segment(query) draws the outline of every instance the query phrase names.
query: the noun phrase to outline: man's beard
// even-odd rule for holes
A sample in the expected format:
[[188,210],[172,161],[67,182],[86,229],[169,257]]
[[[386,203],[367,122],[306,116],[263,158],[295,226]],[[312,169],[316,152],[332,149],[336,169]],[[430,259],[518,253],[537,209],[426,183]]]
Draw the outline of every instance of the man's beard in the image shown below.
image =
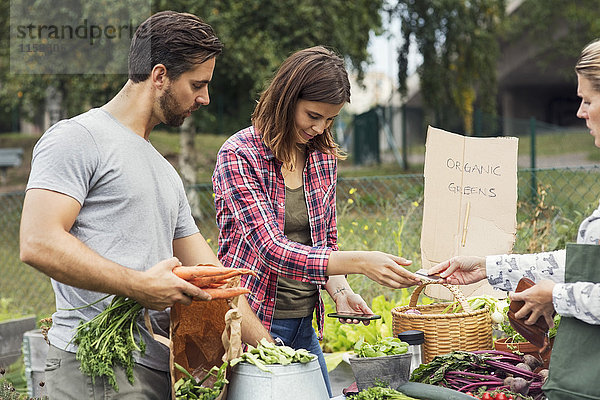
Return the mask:
[[184,112],[179,112],[182,108],[179,102],[175,99],[169,85],[165,90],[164,94],[159,98],[159,104],[163,113],[165,119],[164,123],[169,126],[174,127],[178,127],[182,125],[187,115],[186,115],[188,111]]

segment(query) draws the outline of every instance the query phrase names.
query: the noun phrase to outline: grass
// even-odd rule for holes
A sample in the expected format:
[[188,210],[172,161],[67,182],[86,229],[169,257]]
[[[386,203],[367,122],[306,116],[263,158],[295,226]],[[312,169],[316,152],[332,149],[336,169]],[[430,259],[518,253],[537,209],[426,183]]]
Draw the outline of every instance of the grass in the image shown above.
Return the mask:
[[[596,160],[600,159],[600,151],[594,147],[593,140],[588,131],[579,131],[565,130],[565,131],[537,134],[535,140],[535,148],[537,156],[550,156],[571,153],[588,153],[591,160]],[[531,148],[531,140],[530,136],[520,136],[518,146],[518,155],[523,156],[530,156]],[[425,144],[410,146],[407,151],[410,155],[420,155],[425,154]]]
[[[597,153],[598,149],[594,147],[593,137],[586,131],[563,131],[559,132],[536,135],[535,142],[536,155],[543,156],[550,156],[568,153]],[[519,140],[519,155],[530,155],[531,147],[531,141],[530,137],[521,137]]]
[[[195,137],[195,152],[197,167],[197,183],[210,183],[216,160],[216,156],[221,146],[228,138],[228,136],[211,134],[197,134]],[[150,139],[154,147],[163,155],[177,166],[177,157],[180,153],[181,146],[180,139],[180,135],[176,132],[171,132],[158,130],[151,133]]]
[[351,160],[347,160],[339,162],[339,169],[338,176],[342,178],[362,177],[379,176],[383,176],[418,173],[422,173],[423,169],[422,164],[418,165],[410,165],[408,170],[406,170],[396,163],[391,163],[378,165],[362,166],[357,166],[353,165]]
[[14,301],[8,298],[0,298],[0,322],[20,318],[24,316],[21,312],[17,311],[15,307],[12,304]]
[[[3,191],[22,191],[25,187],[30,170],[31,156],[35,143],[39,140],[39,136],[16,133],[2,133],[0,136],[0,148],[11,147],[20,147],[24,149],[24,154],[22,164],[19,168],[11,168],[7,170],[7,180]],[[199,183],[206,183],[210,182],[216,159],[216,155],[219,149],[228,137],[223,135],[207,134],[197,134],[195,140],[195,144],[197,163],[197,178]],[[155,148],[178,168],[177,160],[181,147],[179,134],[176,132],[171,132],[163,130],[152,131],[150,139]]]

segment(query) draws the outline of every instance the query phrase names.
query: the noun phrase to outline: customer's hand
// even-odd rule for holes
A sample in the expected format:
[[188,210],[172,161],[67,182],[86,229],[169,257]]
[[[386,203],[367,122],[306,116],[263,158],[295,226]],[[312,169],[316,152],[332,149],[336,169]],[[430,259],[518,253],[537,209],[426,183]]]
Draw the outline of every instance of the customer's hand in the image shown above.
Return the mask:
[[526,303],[514,316],[519,319],[529,316],[525,322],[528,325],[533,325],[540,317],[544,318],[549,327],[554,327],[553,319],[555,311],[552,299],[552,292],[556,282],[546,279],[538,282],[533,286],[521,292],[509,293],[510,300],[523,301]]
[[382,285],[396,289],[409,287],[420,284],[421,280],[411,272],[403,267],[412,265],[412,261],[398,256],[377,251],[369,251],[365,256],[365,265],[362,273],[374,281]]
[[486,278],[486,271],[485,258],[483,257],[471,256],[455,256],[430,268],[428,271],[429,275],[437,274],[444,279],[445,282],[456,285],[463,285],[478,282]]
[[[336,304],[336,312],[339,314],[351,314],[355,313],[362,314],[374,314],[362,297],[358,294],[355,293],[345,294],[343,292],[335,296],[334,300]],[[365,325],[369,325],[370,321],[361,321],[357,319],[345,319],[339,318],[340,323],[348,323],[357,324],[361,322]]]
[[412,261],[406,259],[398,256],[377,251],[332,251],[330,255],[326,274],[330,276],[352,274],[362,274],[374,281],[380,284],[394,289],[405,288],[412,286],[417,285],[421,282],[413,273],[405,269],[404,266],[411,265]]

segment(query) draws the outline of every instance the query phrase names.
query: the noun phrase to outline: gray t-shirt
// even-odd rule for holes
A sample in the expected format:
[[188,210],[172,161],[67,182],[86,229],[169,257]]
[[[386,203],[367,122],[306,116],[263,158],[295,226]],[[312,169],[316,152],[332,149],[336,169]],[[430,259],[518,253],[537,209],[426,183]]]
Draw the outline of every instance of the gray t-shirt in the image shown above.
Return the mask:
[[[72,234],[100,255],[123,266],[137,270],[146,270],[160,261],[173,256],[173,240],[191,235],[199,231],[192,217],[182,182],[175,169],[150,143],[124,126],[103,109],[93,109],[74,118],[57,123],[44,134],[34,148],[31,171],[27,189],[42,188],[65,194],[77,200],[82,206],[71,230]],[[82,320],[89,320],[109,304],[110,298],[92,306],[73,311],[64,310],[82,307],[101,298],[106,294],[80,289],[52,280],[57,310],[53,315],[53,325],[48,335],[52,345],[73,352],[77,349],[73,344],[69,344],[76,328]],[[141,318],[138,322],[147,346],[145,358],[137,360],[143,365],[168,372],[169,349],[149,336]],[[150,315],[155,333],[168,336],[169,313],[152,311]]]

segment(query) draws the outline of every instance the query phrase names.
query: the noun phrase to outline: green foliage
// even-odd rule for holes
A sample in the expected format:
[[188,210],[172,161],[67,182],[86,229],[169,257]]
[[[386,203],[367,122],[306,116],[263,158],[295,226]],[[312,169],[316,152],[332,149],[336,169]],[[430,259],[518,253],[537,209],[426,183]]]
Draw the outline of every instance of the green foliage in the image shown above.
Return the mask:
[[495,114],[496,74],[500,43],[513,43],[517,41],[525,41],[535,48],[539,56],[532,61],[542,71],[550,69],[554,72],[574,82],[573,65],[584,45],[600,36],[600,11],[595,0],[583,0],[575,2],[566,2],[562,0],[525,0],[508,17],[504,15],[507,0],[480,0],[476,1],[456,0],[398,0],[390,6],[390,14],[400,18],[402,36],[404,40],[399,56],[399,79],[402,93],[406,94],[407,88],[406,84],[409,48],[413,42],[424,59],[418,70],[424,102],[428,111],[433,114],[435,124],[462,130],[455,116],[460,115],[464,132],[471,132],[473,106],[477,105],[486,113]]
[[145,351],[145,343],[141,337],[136,341],[134,334],[140,335],[139,328],[136,322],[143,308],[140,304],[131,299],[115,296],[108,307],[91,320],[80,324],[72,340],[78,345],[76,357],[81,363],[81,371],[92,378],[93,383],[98,376],[106,376],[109,382],[118,392],[118,386],[113,366],[117,363],[125,369],[129,382],[133,383],[134,379],[133,370],[133,352],[136,351],[143,355]]
[[500,24],[504,16],[505,0],[478,0],[474,1],[460,0],[398,0],[391,9],[391,13],[400,17],[402,36],[404,40],[399,56],[399,72],[400,90],[405,95],[407,90],[408,57],[410,44],[413,40],[424,60],[418,70],[425,107],[434,113],[436,125],[450,126],[454,121],[452,116],[461,115],[463,131],[471,132],[474,107],[477,93],[479,106],[485,112],[494,114],[496,107],[496,65],[499,54],[498,35]]
[[368,343],[361,339],[354,345],[354,351],[358,357],[378,357],[392,355],[398,355],[407,353],[408,349],[408,343],[404,342],[397,338],[393,337],[383,337],[373,344]]
[[350,65],[360,73],[363,71],[363,63],[368,60],[367,48],[370,31],[379,30],[381,25],[379,11],[382,5],[382,0],[362,0],[350,2],[335,0],[324,2],[313,0],[294,1],[290,0],[236,0],[202,1],[181,0],[175,1],[155,0],[156,10],[169,9],[191,12],[203,18],[214,27],[225,48],[218,60],[212,82],[213,92],[213,103],[206,108],[210,114],[217,117],[214,124],[204,118],[201,122],[203,129],[218,133],[232,133],[249,124],[249,120],[258,96],[283,60],[296,50],[317,45],[332,47],[348,59]]
[[[209,1],[175,0],[151,0],[151,11],[172,10],[194,13],[212,25],[225,47],[223,54],[219,57],[211,85],[212,102],[204,111],[195,116],[195,122],[205,132],[232,133],[249,124],[255,100],[281,62],[294,51],[310,46],[323,45],[334,48],[348,60],[348,65],[362,75],[365,64],[369,59],[367,48],[370,31],[380,33],[382,0],[361,0],[349,2],[338,0],[323,2],[316,0],[227,0]],[[9,2],[1,2],[0,7],[0,104],[0,111],[10,114],[15,108],[39,123],[47,88],[51,85],[63,93],[67,116],[72,116],[92,107],[101,105],[111,98],[125,82],[126,74],[79,74],[63,75],[41,74],[11,74],[9,67]],[[123,3],[112,0],[103,0],[105,10],[121,10]],[[97,12],[92,5],[99,2],[83,2],[81,15]],[[74,11],[57,7],[52,13],[68,13]],[[116,54],[112,56],[126,59],[127,54]]]
[[591,211],[596,205],[589,204],[583,212],[576,209],[569,210],[570,206],[567,202],[560,208],[548,204],[557,202],[555,200],[548,202],[548,197],[551,193],[552,186],[540,183],[537,187],[536,197],[531,201],[520,201],[518,207],[518,214],[517,239],[513,248],[513,253],[530,253],[550,251],[566,247],[566,243],[575,241],[578,227],[581,222]]
[[[362,341],[370,344],[374,344],[380,341],[384,338],[393,336],[393,317],[391,311],[394,308],[408,304],[412,290],[406,289],[401,289],[394,292],[398,298],[398,301],[388,301],[384,295],[380,295],[374,298],[371,304],[371,308],[374,313],[382,316],[381,319],[370,321],[369,325],[359,324],[341,324],[338,319],[327,318],[324,328],[322,345],[324,352],[330,352],[351,351],[357,342]],[[334,306],[330,300],[325,301],[326,314],[335,311]],[[423,304],[430,304],[432,300],[424,297]]]
[[[566,2],[562,0],[525,0],[511,16],[506,19],[503,31],[503,39],[509,42],[515,40],[526,40],[532,43],[544,57],[540,57],[533,62],[542,69],[551,69],[568,78],[574,79],[573,68],[581,50],[586,44],[600,36],[600,11],[597,0],[579,0],[575,2]],[[566,64],[564,60],[570,60]]]
[[376,382],[375,386],[370,387],[365,389],[361,391],[357,394],[351,397],[352,400],[417,400],[389,387],[386,382]]
[[[408,269],[413,271],[418,269],[417,262],[420,258],[418,254],[411,251],[418,247],[418,235],[420,231],[422,206],[422,181],[420,177],[415,185],[410,184],[410,179],[403,180],[403,185],[393,189],[386,181],[374,182],[367,181],[354,183],[362,185],[360,190],[352,186],[348,191],[344,190],[343,185],[338,185],[338,245],[341,250],[378,250],[402,256],[415,261]],[[364,298],[364,289],[371,291],[373,286],[368,287],[369,281],[357,282]],[[359,276],[351,279],[363,280]]]
[[[82,52],[78,49],[69,49],[70,53],[61,64],[61,53],[42,53],[42,59],[36,51],[29,54],[33,57],[37,55],[37,61],[33,61],[27,66],[33,68],[33,73],[11,73],[10,64],[21,65],[27,62],[22,54],[13,54],[14,60],[10,60],[10,51],[17,52],[16,48],[10,46],[10,27],[19,23],[18,13],[10,14],[9,9],[10,2],[2,2],[0,14],[0,68],[0,112],[7,113],[16,110],[26,119],[40,124],[47,89],[51,86],[63,95],[63,105],[65,114],[70,116],[79,113],[85,109],[102,104],[115,94],[125,81],[126,75],[94,73],[82,73],[94,65],[101,71],[112,64],[114,59],[126,57],[121,51],[109,51],[99,42],[94,45],[95,57],[90,57],[90,48]],[[129,12],[137,13],[131,3],[125,4],[115,0],[104,0],[101,2],[65,2],[51,6],[46,3],[29,1],[30,7],[24,18],[32,18],[24,23],[30,23],[42,14],[44,22],[53,21],[59,26],[66,21],[82,21],[81,16],[98,15],[98,7],[101,7],[103,16],[106,20],[110,18],[125,19]],[[81,64],[81,74],[71,74],[61,71],[63,67],[67,68],[78,60]],[[17,9],[19,2],[13,2],[13,6]],[[42,71],[42,67],[48,67],[49,71]],[[80,44],[87,45],[83,40],[79,40]],[[126,63],[120,60],[125,69]]]
[[248,344],[247,349],[241,356],[230,361],[231,368],[241,362],[245,362],[250,363],[256,366],[261,370],[265,372],[270,372],[267,366],[276,364],[283,365],[288,365],[294,363],[299,363],[306,364],[315,358],[315,355],[304,349],[294,349],[288,346],[282,345],[279,346],[274,343],[269,342],[263,337],[256,347]]
[[[184,377],[180,378],[174,385],[175,396],[176,400],[189,400],[193,399],[200,400],[214,400],[220,395],[225,385],[230,382],[225,378],[225,373],[228,366],[228,362],[224,362],[220,367],[213,366],[202,379],[198,380],[179,364],[174,363],[175,368],[176,368],[184,374]],[[214,381],[211,387],[202,386],[211,377]]]

